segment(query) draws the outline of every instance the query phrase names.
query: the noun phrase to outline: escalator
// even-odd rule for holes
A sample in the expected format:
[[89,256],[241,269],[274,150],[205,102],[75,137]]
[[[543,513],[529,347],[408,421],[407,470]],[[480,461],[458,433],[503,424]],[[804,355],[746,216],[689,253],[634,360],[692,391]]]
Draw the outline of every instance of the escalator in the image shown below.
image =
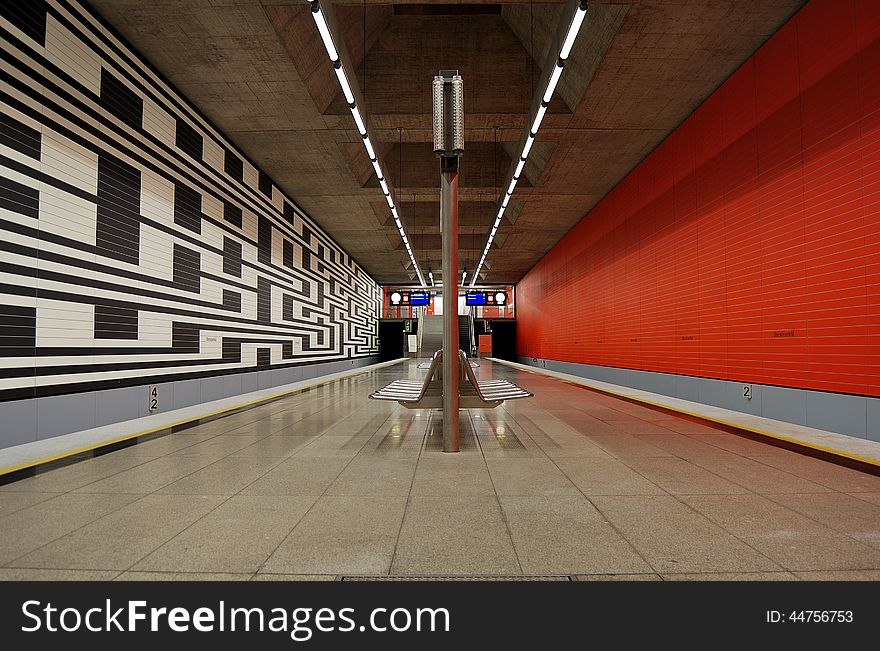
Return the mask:
[[[419,357],[424,358],[430,358],[436,350],[441,349],[443,344],[443,316],[425,316],[419,329],[422,335]],[[475,356],[475,345],[474,328],[472,315],[458,315],[458,347],[470,357]]]
[[472,315],[459,315],[458,318],[459,345],[459,349],[465,352],[468,357],[474,356],[475,352],[475,345],[473,322]]
[[424,317],[420,325],[421,331],[421,343],[419,353],[419,358],[431,358],[436,351],[442,349],[443,345],[443,316],[433,315]]

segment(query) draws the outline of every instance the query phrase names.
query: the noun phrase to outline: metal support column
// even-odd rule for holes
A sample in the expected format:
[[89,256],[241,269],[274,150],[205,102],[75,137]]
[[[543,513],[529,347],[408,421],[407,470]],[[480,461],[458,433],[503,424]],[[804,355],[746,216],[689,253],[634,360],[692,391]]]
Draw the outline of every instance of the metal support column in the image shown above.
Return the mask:
[[443,326],[443,452],[458,452],[460,448],[459,409],[460,400],[459,385],[460,374],[458,350],[459,339],[458,333],[458,174],[457,165],[450,172],[441,167],[441,186],[440,201],[442,248]]
[[441,191],[440,196],[440,225],[442,245],[443,331],[443,452],[458,452],[460,448],[459,416],[460,400],[459,384],[460,378],[458,320],[458,181],[459,160],[464,151],[463,81],[457,70],[441,70],[432,82],[433,106],[433,150],[440,160]]

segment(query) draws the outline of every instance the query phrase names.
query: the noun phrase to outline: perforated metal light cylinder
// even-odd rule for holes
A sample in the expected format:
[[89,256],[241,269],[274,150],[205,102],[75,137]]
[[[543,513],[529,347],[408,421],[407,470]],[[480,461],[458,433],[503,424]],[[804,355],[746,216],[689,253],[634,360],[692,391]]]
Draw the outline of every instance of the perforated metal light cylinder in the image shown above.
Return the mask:
[[464,150],[464,122],[463,99],[463,82],[461,76],[457,75],[453,77],[451,84],[451,98],[450,117],[452,121],[451,127],[452,139],[451,147],[453,155],[461,155]]
[[445,107],[444,104],[444,78],[441,76],[435,76],[432,84],[433,96],[433,149],[436,154],[443,155],[446,149],[445,137],[444,118]]

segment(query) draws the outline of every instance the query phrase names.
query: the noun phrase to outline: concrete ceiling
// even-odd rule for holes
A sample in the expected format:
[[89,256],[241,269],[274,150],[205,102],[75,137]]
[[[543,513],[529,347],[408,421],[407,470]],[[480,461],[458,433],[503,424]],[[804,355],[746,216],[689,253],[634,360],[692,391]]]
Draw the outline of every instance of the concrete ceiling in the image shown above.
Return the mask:
[[[380,283],[408,282],[412,275],[409,262],[304,0],[90,0],[92,5],[345,248]],[[805,0],[591,0],[590,9],[532,153],[488,259],[487,282],[516,282],[607,192],[796,11]],[[459,68],[465,83],[466,150],[460,179],[461,221],[459,265],[472,269],[484,244],[496,200],[520,138],[550,40],[560,20],[563,2],[391,2],[387,0],[336,0],[336,15],[360,86],[370,127],[423,271],[440,269],[438,162],[431,150],[430,82],[440,68]]]

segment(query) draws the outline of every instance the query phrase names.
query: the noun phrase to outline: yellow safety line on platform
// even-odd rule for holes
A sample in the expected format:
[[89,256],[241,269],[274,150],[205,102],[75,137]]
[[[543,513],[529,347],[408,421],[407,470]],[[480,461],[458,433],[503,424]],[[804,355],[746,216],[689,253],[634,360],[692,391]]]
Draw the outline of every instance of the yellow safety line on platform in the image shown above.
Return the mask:
[[[0,469],[0,476],[28,468],[41,465],[121,442],[194,421],[269,401],[288,395],[294,394],[311,388],[370,371],[379,365],[375,365],[371,368],[365,368],[350,375],[326,379],[307,385],[238,404],[147,429],[50,455],[8,466]],[[383,366],[398,363],[406,359],[401,357],[400,359],[381,363]]]
[[767,437],[834,455],[843,457],[880,468],[880,460],[846,451],[772,432],[748,425],[738,423],[676,407],[594,385],[588,382],[569,378],[561,378],[549,373],[544,369],[538,369],[521,364],[493,358],[489,358],[503,364],[514,366],[528,372],[553,378],[566,383],[587,388],[617,397],[642,403],[683,414],[703,420],[750,432]]

